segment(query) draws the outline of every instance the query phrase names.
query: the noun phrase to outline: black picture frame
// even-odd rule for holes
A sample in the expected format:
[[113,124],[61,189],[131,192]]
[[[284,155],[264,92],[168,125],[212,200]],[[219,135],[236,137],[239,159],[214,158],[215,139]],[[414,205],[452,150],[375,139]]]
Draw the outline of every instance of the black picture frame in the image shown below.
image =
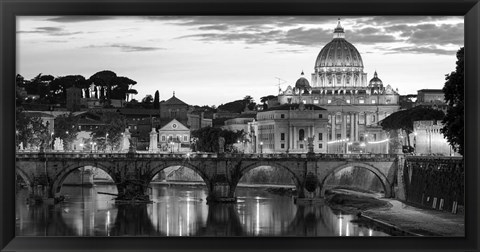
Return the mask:
[[[480,82],[480,51],[480,0],[339,0],[214,0],[145,0],[141,1],[127,0],[106,0],[102,1],[86,0],[0,0],[1,22],[0,34],[1,42],[0,127],[0,180],[0,248],[5,251],[179,251],[289,251],[479,251],[479,231],[478,205],[480,201],[478,184],[480,181],[478,169],[479,165],[479,120],[480,94],[478,86]],[[465,72],[466,76],[465,97],[465,132],[466,136],[465,157],[466,176],[465,237],[458,238],[420,237],[381,237],[370,238],[348,237],[321,237],[317,238],[297,237],[252,237],[220,237],[216,238],[182,237],[15,237],[15,187],[14,183],[15,163],[14,133],[15,129],[15,68],[16,28],[15,19],[16,15],[343,15],[460,15],[465,17]]]

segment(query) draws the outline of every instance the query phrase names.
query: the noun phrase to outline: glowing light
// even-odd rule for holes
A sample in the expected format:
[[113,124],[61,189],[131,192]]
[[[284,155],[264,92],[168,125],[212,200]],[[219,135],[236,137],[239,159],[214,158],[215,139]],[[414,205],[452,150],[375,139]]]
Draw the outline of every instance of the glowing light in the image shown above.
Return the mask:
[[328,143],[326,144],[340,143],[347,142],[350,140],[347,138],[345,139],[341,139],[333,141],[326,142]]
[[257,199],[256,210],[256,226],[255,231],[258,236],[260,229],[260,219],[259,221],[260,217],[259,200],[260,199]]
[[186,201],[187,207],[187,223],[186,221],[187,229],[187,234],[188,236],[190,232],[189,227],[190,219],[190,215],[189,202],[190,198],[187,198],[187,203]]
[[350,236],[349,229],[349,224],[347,221],[346,228],[346,234],[344,235],[349,236]]
[[339,236],[342,236],[342,220],[343,218],[340,214],[338,218],[339,218]]
[[360,145],[360,147],[365,147],[366,145],[363,141]]
[[369,142],[369,144],[374,144],[383,143],[389,141],[389,138],[386,139],[374,142]]
[[369,236],[372,236],[373,234],[373,230],[371,229],[369,229]]

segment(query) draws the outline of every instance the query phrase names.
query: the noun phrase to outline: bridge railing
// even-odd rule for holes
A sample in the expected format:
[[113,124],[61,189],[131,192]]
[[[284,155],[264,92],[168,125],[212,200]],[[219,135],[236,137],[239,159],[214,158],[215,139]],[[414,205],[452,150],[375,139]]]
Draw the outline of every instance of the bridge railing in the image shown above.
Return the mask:
[[65,152],[24,152],[17,152],[16,157],[20,159],[25,158],[41,158],[39,157],[60,159],[65,158],[126,158],[177,158],[224,158],[247,159],[302,159],[306,158],[321,159],[333,159],[331,160],[346,159],[364,160],[375,159],[395,159],[400,155],[394,154],[336,154],[316,153],[312,154],[302,153],[227,153],[220,154],[214,153],[198,153],[194,152],[190,153],[169,153],[147,152],[136,153],[114,152],[83,152],[79,151]]

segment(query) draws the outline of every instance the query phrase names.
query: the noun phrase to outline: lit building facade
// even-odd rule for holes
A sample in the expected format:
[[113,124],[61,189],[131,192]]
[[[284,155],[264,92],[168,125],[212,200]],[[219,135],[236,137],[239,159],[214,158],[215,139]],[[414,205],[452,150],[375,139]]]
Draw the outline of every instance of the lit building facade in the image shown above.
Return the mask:
[[344,146],[345,142],[360,144],[365,141],[365,137],[369,131],[377,131],[378,122],[399,109],[399,94],[389,85],[384,86],[376,71],[372,80],[367,81],[367,74],[363,72],[364,67],[361,55],[355,47],[345,39],[345,33],[339,21],[334,31],[333,40],[323,47],[317,57],[314,67],[314,71],[311,75],[311,83],[304,77],[302,72],[301,76],[296,82],[294,87],[289,86],[284,90],[279,90],[278,100],[280,104],[296,104],[300,103],[316,105],[325,108],[328,112],[327,117],[328,121],[326,138],[329,143],[329,152],[346,152],[345,148],[334,145]]
[[309,137],[313,145],[313,151],[316,153],[323,153],[327,152],[327,125],[328,121],[327,116],[328,114],[326,110],[313,104],[285,104],[258,112],[256,124],[256,153],[304,153],[308,152]]

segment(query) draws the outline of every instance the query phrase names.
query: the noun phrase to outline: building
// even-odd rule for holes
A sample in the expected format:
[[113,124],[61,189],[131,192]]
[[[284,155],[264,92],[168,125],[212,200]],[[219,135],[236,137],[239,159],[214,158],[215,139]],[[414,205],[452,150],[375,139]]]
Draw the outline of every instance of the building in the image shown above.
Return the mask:
[[442,89],[422,89],[417,91],[417,99],[415,105],[418,106],[427,106],[444,111],[445,112],[447,111],[447,107],[448,107],[445,101],[445,96]]
[[233,147],[237,150],[244,153],[253,153],[253,149],[252,145],[254,144],[253,137],[249,134],[249,128],[252,123],[255,123],[256,114],[252,113],[242,113],[241,115],[235,118],[227,119],[224,123],[225,125],[221,127],[224,130],[235,131],[233,132],[243,131],[245,135],[243,138],[238,140],[238,142],[233,144]]
[[204,112],[198,112],[200,113],[195,112],[191,112],[187,114],[188,122],[187,120],[187,125],[190,129],[191,131],[206,127],[212,127],[213,124],[212,119],[206,118],[204,116]]
[[262,111],[257,113],[256,152],[260,153],[307,153],[309,141],[313,143],[313,149],[315,153],[323,153],[327,152],[327,118],[328,112],[322,108],[312,104],[285,104]]
[[171,122],[171,120],[175,119],[183,125],[187,125],[188,120],[188,116],[187,116],[189,109],[189,105],[176,97],[175,96],[175,91],[170,99],[160,102],[160,112],[161,124],[162,126],[167,124],[167,123]]
[[412,142],[415,149],[415,154],[420,155],[430,155],[453,156],[461,156],[453,150],[441,131],[444,125],[439,121],[427,120],[429,121],[414,121],[413,125],[414,131],[411,137],[413,137]]
[[135,139],[137,146],[137,150],[147,150],[149,142],[149,137],[152,127],[156,128],[160,127],[160,116],[159,111],[155,109],[133,108],[122,108],[117,110],[117,112],[125,117],[126,126],[131,134],[131,137]]
[[158,134],[159,138],[158,143],[160,151],[177,153],[178,152],[186,152],[190,151],[190,129],[185,126],[177,120],[175,118],[158,130]]
[[320,106],[328,111],[328,133],[326,137],[332,146],[331,150],[347,149],[333,146],[337,144],[342,145],[346,142],[361,144],[364,140],[370,126],[375,127],[378,122],[399,109],[399,94],[389,85],[385,85],[376,72],[371,80],[367,83],[367,74],[363,72],[364,66],[361,56],[356,47],[346,40],[344,30],[339,21],[337,26],[334,30],[333,39],[323,47],[317,57],[314,67],[314,71],[311,75],[311,84],[304,76],[303,72],[294,87],[288,86],[285,91],[279,90],[278,100],[280,104],[295,104],[302,103]]
[[67,110],[72,111],[72,112],[79,111],[81,106],[81,99],[82,93],[81,89],[73,86],[67,89],[66,90],[66,106]]

